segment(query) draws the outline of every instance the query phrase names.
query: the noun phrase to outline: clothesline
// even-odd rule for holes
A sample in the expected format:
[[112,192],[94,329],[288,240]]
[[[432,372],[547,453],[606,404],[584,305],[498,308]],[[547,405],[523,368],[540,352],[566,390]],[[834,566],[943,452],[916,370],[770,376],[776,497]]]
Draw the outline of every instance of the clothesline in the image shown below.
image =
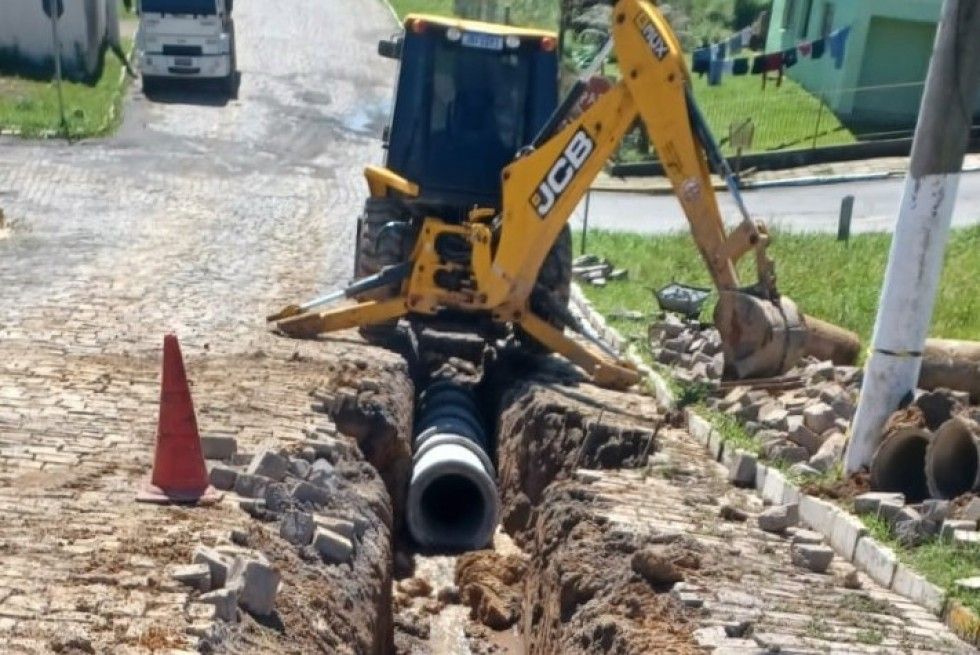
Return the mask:
[[[741,32],[728,41],[695,50],[693,54],[692,71],[700,75],[707,74],[709,85],[719,85],[724,75],[742,76],[750,73],[756,75],[774,72],[782,74],[783,70],[794,66],[803,58],[818,60],[823,58],[828,51],[837,69],[842,69],[851,27],[847,26],[839,29],[820,39],[802,42],[793,47],[781,51],[752,56],[729,58],[729,54],[734,55],[741,51]],[[737,49],[731,48],[737,37],[740,45]]]

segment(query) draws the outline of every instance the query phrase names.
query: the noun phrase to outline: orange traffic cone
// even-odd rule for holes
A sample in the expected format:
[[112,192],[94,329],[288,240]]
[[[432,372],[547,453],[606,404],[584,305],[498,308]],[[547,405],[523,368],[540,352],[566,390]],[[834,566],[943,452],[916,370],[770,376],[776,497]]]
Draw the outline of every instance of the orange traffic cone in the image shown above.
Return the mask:
[[167,334],[164,340],[163,366],[158,429],[152,473],[137,496],[137,501],[163,504],[178,503],[207,504],[217,502],[222,497],[209,483],[209,477],[205,464],[193,405],[178,341],[175,335]]

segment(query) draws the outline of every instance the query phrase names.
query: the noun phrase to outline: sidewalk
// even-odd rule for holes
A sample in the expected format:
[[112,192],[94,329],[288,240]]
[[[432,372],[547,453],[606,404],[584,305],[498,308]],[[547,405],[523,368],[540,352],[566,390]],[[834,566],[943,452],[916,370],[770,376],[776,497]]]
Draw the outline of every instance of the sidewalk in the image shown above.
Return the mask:
[[[904,175],[908,169],[910,157],[887,157],[867,160],[814,165],[775,171],[761,171],[743,176],[743,188],[754,188],[800,184],[822,184],[840,181],[853,181],[891,177]],[[602,172],[592,187],[592,191],[650,193],[672,193],[672,186],[666,177],[614,177]],[[966,155],[963,171],[980,170],[980,152]],[[723,180],[717,176],[712,176],[715,191],[727,190]]]

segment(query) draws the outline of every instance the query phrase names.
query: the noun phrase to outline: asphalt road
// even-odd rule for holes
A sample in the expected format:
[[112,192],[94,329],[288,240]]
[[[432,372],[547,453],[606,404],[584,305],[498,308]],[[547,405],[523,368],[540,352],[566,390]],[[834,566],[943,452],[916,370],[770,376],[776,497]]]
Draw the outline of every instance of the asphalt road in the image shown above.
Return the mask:
[[[772,227],[801,232],[837,232],[841,200],[848,194],[856,198],[852,226],[852,233],[892,231],[904,187],[904,178],[897,177],[880,180],[801,187],[779,187],[746,191],[744,195],[750,213]],[[689,226],[674,196],[623,192],[593,192],[589,208],[589,227],[593,228],[654,234],[685,231]],[[980,172],[962,174],[953,226],[965,226],[980,223]],[[736,206],[728,193],[718,195],[725,222],[735,225],[740,219]],[[577,211],[573,224],[579,229],[583,224],[584,202]]]

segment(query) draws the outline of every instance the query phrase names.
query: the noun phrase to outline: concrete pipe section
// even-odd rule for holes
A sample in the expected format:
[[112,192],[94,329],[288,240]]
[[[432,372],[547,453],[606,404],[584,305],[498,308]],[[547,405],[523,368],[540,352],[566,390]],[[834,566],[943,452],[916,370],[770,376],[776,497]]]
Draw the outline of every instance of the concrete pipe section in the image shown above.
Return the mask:
[[975,423],[962,418],[953,418],[943,424],[936,433],[927,452],[925,470],[929,489],[933,497],[945,499],[955,498],[967,492],[980,488],[980,427]]
[[927,430],[907,427],[896,430],[886,436],[874,454],[871,467],[871,485],[875,491],[900,492],[904,494],[908,502],[917,503],[930,497],[925,471],[926,455],[932,436]]
[[483,548],[491,541],[499,517],[499,500],[494,467],[489,454],[489,440],[472,392],[465,387],[449,381],[439,381],[428,387],[421,396],[416,411],[417,418],[414,445],[413,469],[407,501],[406,518],[410,533],[419,546],[432,550],[463,551]]

